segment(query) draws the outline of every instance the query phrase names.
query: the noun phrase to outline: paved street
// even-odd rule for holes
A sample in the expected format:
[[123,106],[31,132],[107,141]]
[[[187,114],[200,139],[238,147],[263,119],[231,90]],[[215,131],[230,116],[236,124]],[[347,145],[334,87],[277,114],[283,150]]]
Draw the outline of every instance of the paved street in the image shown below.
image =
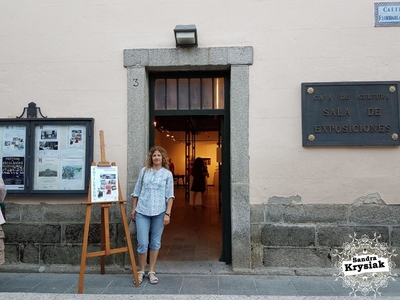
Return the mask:
[[[79,273],[68,273],[26,272],[22,273],[12,272],[5,272],[0,267],[0,299],[40,299],[44,300],[51,299],[111,299],[118,295],[118,299],[159,299],[161,294],[163,299],[244,299],[302,299],[338,299],[349,298],[350,288],[344,288],[341,279],[335,282],[335,277],[327,275],[313,276],[306,276],[259,274],[237,275],[223,267],[208,272],[200,267],[197,273],[194,269],[185,273],[172,269],[169,273],[165,270],[158,273],[160,281],[157,285],[151,285],[146,277],[140,287],[134,287],[132,273],[120,274],[85,274],[83,295],[78,295],[78,289]],[[377,297],[385,299],[400,299],[400,280],[388,281],[388,287],[379,289],[382,295]],[[357,293],[357,298],[362,300],[361,294]]]

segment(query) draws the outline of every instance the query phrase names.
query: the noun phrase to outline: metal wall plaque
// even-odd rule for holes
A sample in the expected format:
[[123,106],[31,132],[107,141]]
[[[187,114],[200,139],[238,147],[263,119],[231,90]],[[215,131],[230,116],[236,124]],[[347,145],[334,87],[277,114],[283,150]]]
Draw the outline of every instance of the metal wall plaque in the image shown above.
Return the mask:
[[376,2],[374,4],[375,26],[375,27],[379,27],[384,26],[384,27],[395,26],[400,26],[400,2]]
[[399,82],[342,82],[320,83],[302,83],[302,136],[303,146],[348,146],[399,145],[399,87]]

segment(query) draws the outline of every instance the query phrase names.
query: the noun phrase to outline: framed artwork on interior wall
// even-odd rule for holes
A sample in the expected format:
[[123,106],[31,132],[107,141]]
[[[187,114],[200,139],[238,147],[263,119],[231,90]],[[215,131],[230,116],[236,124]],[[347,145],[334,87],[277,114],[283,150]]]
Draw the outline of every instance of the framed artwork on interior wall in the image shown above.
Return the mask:
[[207,165],[211,165],[211,158],[202,158],[206,166]]

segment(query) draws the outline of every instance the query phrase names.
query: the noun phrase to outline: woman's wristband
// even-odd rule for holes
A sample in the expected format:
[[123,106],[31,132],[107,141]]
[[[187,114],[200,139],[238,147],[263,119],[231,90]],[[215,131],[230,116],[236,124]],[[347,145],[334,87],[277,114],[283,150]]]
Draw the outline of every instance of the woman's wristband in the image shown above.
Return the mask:
[[170,214],[169,213],[165,213],[165,215],[168,215],[166,216],[170,217]]

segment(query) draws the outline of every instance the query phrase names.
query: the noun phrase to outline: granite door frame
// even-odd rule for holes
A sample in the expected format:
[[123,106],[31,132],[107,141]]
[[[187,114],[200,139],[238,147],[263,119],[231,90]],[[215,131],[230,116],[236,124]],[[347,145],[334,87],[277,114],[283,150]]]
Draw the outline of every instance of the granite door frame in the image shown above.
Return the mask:
[[231,196],[232,250],[232,270],[242,270],[251,269],[250,205],[249,200],[249,68],[253,63],[253,47],[248,46],[244,47],[179,48],[163,49],[124,49],[124,66],[127,70],[127,174],[127,198],[132,191],[140,169],[144,165],[149,143],[149,89],[148,75],[149,71],[167,71],[230,70],[230,91],[231,151],[230,156],[231,172],[230,176]]

